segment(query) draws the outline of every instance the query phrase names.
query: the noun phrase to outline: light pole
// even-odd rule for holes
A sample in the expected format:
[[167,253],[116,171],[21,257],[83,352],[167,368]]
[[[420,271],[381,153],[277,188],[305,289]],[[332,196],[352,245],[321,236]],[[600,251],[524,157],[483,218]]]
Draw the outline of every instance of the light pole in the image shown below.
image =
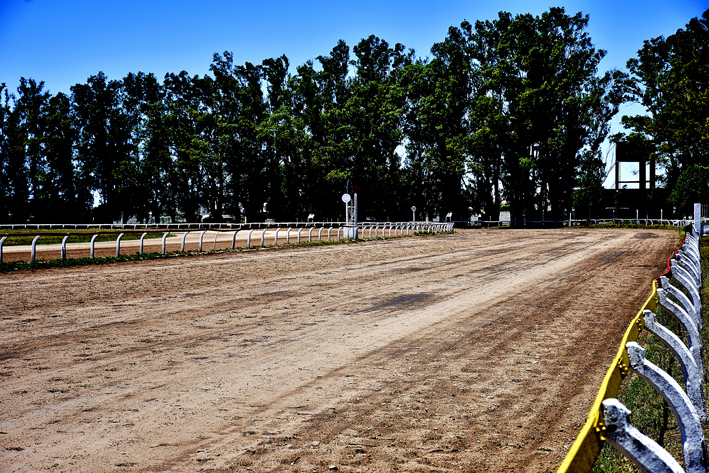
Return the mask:
[[346,193],[344,194],[343,194],[341,198],[342,200],[345,204],[346,220],[345,224],[349,226],[349,203],[351,199],[351,198],[350,194]]

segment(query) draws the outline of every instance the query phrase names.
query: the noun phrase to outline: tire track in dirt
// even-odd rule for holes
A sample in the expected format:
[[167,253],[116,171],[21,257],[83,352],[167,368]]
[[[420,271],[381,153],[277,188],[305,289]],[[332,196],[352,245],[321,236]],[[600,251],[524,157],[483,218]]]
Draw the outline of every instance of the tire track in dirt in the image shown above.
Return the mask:
[[[564,429],[560,437],[574,437],[574,425],[584,420],[599,381],[591,378],[587,387],[578,385],[579,372],[600,377],[617,348],[616,329],[621,332],[649,290],[650,278],[660,273],[676,235],[670,232],[648,232],[648,241],[634,240],[635,231],[545,231],[525,232],[475,231],[434,238],[397,240],[333,247],[269,251],[103,267],[0,276],[0,288],[5,289],[0,322],[0,447],[0,460],[16,469],[57,466],[70,470],[191,471],[201,468],[310,471],[338,463],[340,469],[478,471],[494,458],[519,466],[532,461],[531,471],[545,471],[562,454],[563,446],[550,436],[550,429]],[[585,298],[599,294],[610,302],[627,295],[630,311],[602,329],[603,343],[590,344],[587,333],[597,328],[599,309]],[[645,267],[619,268],[619,260],[640,261]],[[601,282],[611,277],[619,278],[621,291]],[[580,360],[572,357],[580,348],[589,354]]]

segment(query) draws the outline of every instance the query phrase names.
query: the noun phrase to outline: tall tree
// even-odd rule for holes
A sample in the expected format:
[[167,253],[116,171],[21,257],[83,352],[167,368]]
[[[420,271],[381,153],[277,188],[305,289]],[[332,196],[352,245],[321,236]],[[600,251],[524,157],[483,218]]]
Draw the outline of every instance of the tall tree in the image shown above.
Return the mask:
[[451,211],[455,219],[467,218],[470,195],[465,189],[466,162],[468,158],[471,101],[476,65],[472,60],[468,39],[460,28],[450,28],[446,40],[432,46],[433,59],[429,62],[410,65],[402,78],[402,84],[408,88],[408,115],[405,126],[408,139],[407,146],[407,162],[412,172],[410,186],[416,193],[409,198],[423,213],[438,214],[441,218]]
[[61,92],[50,98],[44,114],[43,129],[46,166],[45,182],[43,186],[43,193],[46,199],[45,217],[42,222],[79,222],[87,219],[93,200],[89,191],[78,178],[77,170],[74,163],[74,146],[77,138],[70,98]]
[[598,65],[606,53],[594,48],[586,31],[588,16],[566,14],[563,8],[552,8],[540,16],[520,15],[513,18],[502,12],[497,20],[486,25],[478,24],[478,31],[494,29],[485,33],[487,37],[496,39],[499,53],[492,70],[485,72],[495,78],[490,83],[492,96],[502,91],[502,106],[509,120],[504,152],[504,172],[501,177],[515,217],[538,218],[544,213],[553,219],[563,219],[574,206],[574,188],[578,187],[579,172],[584,158],[598,153],[600,144],[608,133],[607,123],[617,109],[621,95],[615,92],[619,87],[620,74],[611,71],[598,78]]
[[632,139],[641,139],[651,144],[654,149],[654,157],[664,168],[664,186],[670,190],[670,203],[676,206],[678,213],[687,213],[692,202],[706,201],[709,197],[706,183],[709,170],[709,73],[709,9],[701,17],[692,19],[686,26],[667,38],[659,37],[645,41],[642,49],[638,51],[638,57],[629,60],[627,65],[634,83],[632,94],[648,111],[650,115],[623,116],[623,124],[630,130]]
[[130,118],[123,107],[122,85],[120,81],[110,80],[102,72],[89,78],[86,84],[78,84],[72,87],[72,101],[78,133],[77,156],[83,181],[89,183],[91,192],[97,192],[101,200],[95,218],[100,221],[110,221],[120,218],[121,213],[130,214],[136,204],[132,193],[135,174],[135,153]]
[[[284,55],[276,59],[272,58],[264,60],[261,67],[262,74],[266,83],[267,95],[266,99],[267,107],[264,118],[259,125],[260,140],[265,143],[265,169],[267,193],[267,208],[269,217],[279,221],[298,217],[297,208],[297,203],[287,202],[284,193],[285,178],[284,169],[287,159],[293,157],[295,153],[290,142],[293,137],[291,133],[291,128],[288,118],[288,106],[290,102],[288,86],[289,75],[288,71],[289,63],[288,58]],[[291,196],[297,198],[291,191]]]
[[135,179],[133,192],[136,198],[135,212],[139,221],[146,221],[151,217],[157,220],[161,214],[174,216],[176,204],[175,197],[170,187],[169,176],[171,172],[172,162],[170,152],[170,131],[167,124],[167,107],[164,88],[153,75],[140,72],[136,74],[129,73],[122,81],[126,96],[124,107],[129,116],[135,142],[133,149],[137,154],[134,160]]
[[6,94],[4,111],[5,121],[3,136],[3,171],[4,177],[3,188],[9,213],[14,221],[25,222],[29,219],[36,218],[43,222],[49,216],[45,213],[49,205],[48,186],[52,185],[48,182],[44,123],[50,94],[44,90],[44,83],[22,77],[17,90],[18,96]]
[[0,177],[2,185],[3,211],[3,220],[11,222],[26,222],[29,215],[27,204],[29,197],[29,182],[25,151],[26,138],[23,133],[21,114],[15,110],[16,97],[8,91],[3,83],[4,101],[2,108],[3,129],[1,146],[2,170]]
[[199,221],[200,207],[204,204],[201,193],[202,170],[200,165],[209,151],[208,144],[204,141],[201,131],[204,112],[204,106],[198,85],[201,80],[199,76],[190,76],[185,70],[178,74],[168,74],[164,81],[167,111],[166,124],[170,131],[170,152],[172,165],[167,177],[170,189],[174,196],[175,215],[190,221]]
[[407,51],[403,45],[397,43],[392,49],[387,42],[375,36],[369,36],[353,48],[356,58],[350,62],[356,68],[351,87],[351,96],[342,110],[347,129],[347,141],[339,143],[344,151],[345,172],[361,190],[359,207],[363,217],[371,216],[378,219],[404,217],[403,204],[398,197],[402,182],[402,160],[396,149],[403,143],[403,121],[406,102],[405,92],[398,83],[404,67],[413,62],[413,51]]

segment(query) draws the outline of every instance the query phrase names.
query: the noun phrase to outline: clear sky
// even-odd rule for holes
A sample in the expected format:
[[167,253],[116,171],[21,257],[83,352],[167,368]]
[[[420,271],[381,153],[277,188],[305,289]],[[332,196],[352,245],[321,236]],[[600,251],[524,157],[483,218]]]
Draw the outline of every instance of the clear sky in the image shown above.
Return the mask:
[[398,42],[416,50],[418,56],[427,56],[433,43],[444,39],[450,25],[458,26],[463,20],[494,19],[500,10],[537,15],[560,3],[570,15],[579,11],[590,15],[589,33],[597,48],[607,49],[608,55],[601,64],[605,68],[622,68],[641,46],[644,39],[671,34],[709,7],[709,0],[617,0],[585,1],[569,0],[562,2],[530,0],[467,1],[449,0],[360,0],[356,2],[338,2],[330,0],[273,0],[269,2],[211,0],[0,0],[0,80],[15,90],[22,76],[44,82],[51,93],[68,92],[71,85],[85,82],[90,75],[103,71],[111,79],[120,79],[130,72],[153,72],[160,80],[165,73],[185,70],[192,74],[206,74],[214,52],[233,51],[237,63],[250,62],[259,63],[266,58],[287,54],[293,67],[330,51],[341,38],[351,46],[372,33],[393,44]]
[[[272,0],[267,2],[231,0],[0,0],[0,83],[5,82],[11,91],[16,91],[21,76],[43,82],[51,94],[70,93],[70,87],[101,71],[111,79],[121,79],[130,72],[152,72],[161,80],[166,73],[185,70],[191,74],[206,75],[214,52],[232,51],[236,63],[260,63],[264,59],[286,54],[292,69],[319,55],[327,55],[341,38],[351,47],[372,33],[392,44],[401,43],[416,50],[418,57],[428,56],[431,45],[444,39],[450,26],[458,26],[463,21],[494,19],[499,11],[539,15],[553,6],[563,6],[568,14],[582,13],[590,15],[588,31],[596,47],[609,52],[601,64],[602,69],[624,68],[626,61],[642,47],[643,40],[673,33],[709,7],[709,0],[597,0],[593,1],[511,0],[486,1],[476,0],[369,0],[349,1],[317,0]],[[620,113],[637,113],[627,105]]]

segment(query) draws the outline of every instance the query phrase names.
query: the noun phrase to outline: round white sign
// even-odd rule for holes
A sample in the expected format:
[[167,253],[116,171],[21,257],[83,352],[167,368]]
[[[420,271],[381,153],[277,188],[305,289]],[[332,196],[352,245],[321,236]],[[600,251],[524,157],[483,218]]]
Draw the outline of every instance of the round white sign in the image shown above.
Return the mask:
[[412,206],[411,209],[412,211],[416,211],[416,206]]
[[351,198],[351,196],[347,193],[346,193],[342,195],[342,200],[345,204],[346,203],[350,202]]

